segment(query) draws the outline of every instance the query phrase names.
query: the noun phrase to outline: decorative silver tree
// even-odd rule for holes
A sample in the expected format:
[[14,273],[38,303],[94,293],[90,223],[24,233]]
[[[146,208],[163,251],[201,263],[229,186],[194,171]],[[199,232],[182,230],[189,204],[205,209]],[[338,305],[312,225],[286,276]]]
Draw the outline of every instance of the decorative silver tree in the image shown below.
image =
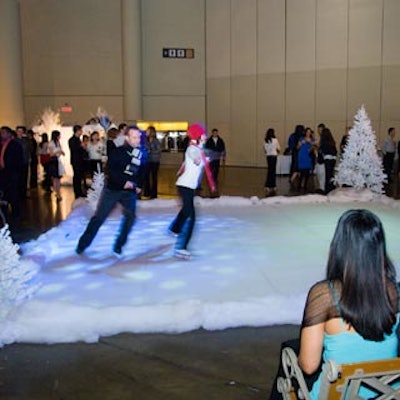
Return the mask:
[[13,243],[10,234],[9,227],[5,220],[4,216],[0,208],[0,216],[2,227],[0,230],[0,321],[6,317],[12,309],[33,295],[40,286],[36,277],[39,270],[39,266],[31,260],[21,260],[18,252],[19,246]]
[[347,186],[352,187],[358,190],[366,188],[378,194],[382,194],[384,190],[384,183],[387,182],[387,177],[383,170],[382,160],[377,151],[376,138],[364,106],[362,106],[355,115],[353,128],[349,131],[349,137],[340,161],[336,170],[335,181],[339,186]]
[[105,178],[104,173],[103,173],[98,170],[94,174],[92,183],[87,195],[87,200],[93,212],[96,210],[98,202],[100,198],[104,185]]

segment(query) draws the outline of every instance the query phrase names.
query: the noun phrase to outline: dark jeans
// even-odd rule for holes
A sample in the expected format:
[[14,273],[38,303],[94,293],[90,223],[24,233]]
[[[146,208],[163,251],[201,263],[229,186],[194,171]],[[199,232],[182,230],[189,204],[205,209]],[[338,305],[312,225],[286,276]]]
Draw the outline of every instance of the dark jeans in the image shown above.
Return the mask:
[[333,182],[334,172],[336,161],[335,159],[325,159],[324,163],[325,165],[325,193],[327,194],[334,189],[335,189],[335,185]]
[[73,172],[73,188],[75,196],[75,198],[84,197],[85,195],[82,187],[84,176],[84,169],[83,165],[72,164]]
[[178,234],[178,238],[175,247],[177,249],[186,249],[192,235],[193,230],[195,222],[195,217],[194,198],[195,190],[185,187],[177,186],[178,191],[182,201],[182,207],[180,211],[174,220],[170,225],[169,229],[174,233]]
[[[285,377],[282,362],[282,352],[283,348],[288,347],[292,348],[297,355],[299,354],[300,346],[300,341],[297,337],[297,339],[293,339],[286,341],[281,344],[280,359],[277,375],[274,381],[272,389],[270,395],[269,400],[283,400],[282,394],[278,392],[277,387],[277,381],[279,377]],[[318,378],[322,370],[322,363],[319,368],[314,374],[310,375],[303,374],[307,385],[308,389],[311,390],[314,383]]]
[[390,180],[390,176],[393,170],[394,158],[395,158],[395,154],[394,152],[392,153],[388,153],[384,154],[383,159],[383,166],[384,172],[387,176],[388,180]]
[[158,194],[158,172],[160,164],[159,162],[149,162],[147,163],[148,173],[148,178],[147,182],[148,186],[147,191],[147,195],[151,197],[152,198],[156,198]]
[[105,188],[102,194],[94,216],[91,219],[85,231],[79,240],[78,247],[82,252],[85,249],[91,244],[99,229],[106,219],[117,203],[121,204],[123,208],[123,218],[120,226],[119,233],[115,242],[115,247],[122,247],[126,242],[130,231],[135,221],[136,215],[136,204],[137,196],[135,191],[127,190],[112,190]]
[[266,180],[265,187],[270,188],[275,188],[276,186],[276,172],[277,160],[277,156],[267,156],[267,168],[268,168],[267,172],[267,176]]
[[215,159],[217,160],[211,160],[209,163],[212,176],[214,180],[215,185],[218,185],[218,178],[220,166],[220,159]]

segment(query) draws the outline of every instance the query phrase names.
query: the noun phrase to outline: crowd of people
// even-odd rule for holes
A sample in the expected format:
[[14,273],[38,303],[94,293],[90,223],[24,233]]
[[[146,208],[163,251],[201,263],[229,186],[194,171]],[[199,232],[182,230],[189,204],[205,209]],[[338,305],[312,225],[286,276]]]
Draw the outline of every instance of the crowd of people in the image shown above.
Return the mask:
[[[340,363],[396,357],[398,353],[398,338],[396,333],[399,322],[398,312],[399,296],[395,269],[386,250],[385,233],[380,219],[369,210],[358,209],[346,211],[339,219],[329,250],[325,279],[312,286],[307,297],[299,338],[283,343],[298,352],[299,365],[305,374],[312,398],[318,398],[321,371],[328,358]],[[122,207],[122,221],[113,245],[113,252],[120,257],[136,218],[136,204],[140,195],[157,198],[157,177],[162,149],[155,128],[150,125],[144,133],[135,125],[121,123],[118,128],[109,128],[107,141],[101,140],[98,132],[94,132],[85,140],[81,125],[73,125],[73,133],[68,141],[73,171],[73,188],[76,199],[85,195],[85,175],[105,170],[107,179],[95,212],[77,243],[76,253],[81,254],[89,247],[101,226],[118,202]],[[0,189],[10,206],[13,217],[19,217],[21,212],[19,200],[27,196],[28,180],[31,188],[36,187],[38,161],[43,165],[44,173],[43,186],[45,190],[53,190],[57,201],[61,201],[60,180],[65,171],[60,156],[65,154],[60,141],[60,131],[52,130],[50,140],[47,133],[41,134],[41,141],[38,145],[33,133],[22,126],[14,130],[4,125],[0,130],[1,136],[0,159]],[[176,187],[181,200],[181,208],[167,229],[176,239],[174,253],[177,258],[190,258],[189,245],[196,219],[194,197],[205,171],[212,194],[218,190],[218,170],[226,155],[225,144],[215,128],[209,138],[203,125],[196,123],[188,127],[184,160],[177,174]],[[331,132],[324,124],[319,124],[317,139],[311,129],[299,124],[289,138],[287,151],[292,157],[290,181],[306,188],[311,173],[315,171],[322,193],[329,193],[334,187],[333,174],[337,156],[336,144]],[[266,133],[264,145],[268,168],[265,186],[270,192],[276,188],[276,161],[281,149],[274,131],[271,127]],[[390,128],[382,146],[384,168],[389,176],[393,169],[394,154],[396,150],[394,128]],[[348,137],[348,128],[340,144],[340,152],[344,151]],[[270,399],[282,398],[275,383]],[[373,395],[369,390],[359,392],[362,399]],[[278,376],[283,373],[280,367]]]
[[[334,181],[334,172],[336,163],[337,153],[336,142],[329,128],[322,123],[318,125],[318,135],[317,137],[312,129],[299,124],[289,136],[287,146],[284,155],[291,155],[291,160],[289,177],[292,187],[296,186],[298,190],[307,190],[310,176],[316,176],[318,183],[318,193],[327,194],[335,188]],[[266,195],[275,194],[276,188],[276,174],[277,158],[281,150],[279,143],[275,136],[275,132],[273,128],[269,128],[265,134],[264,145],[264,149],[267,160],[267,176],[265,184]]]
[[[81,125],[74,125],[67,145],[70,153],[70,160],[63,160],[67,150],[63,148],[60,130],[53,130],[50,134],[42,132],[40,143],[36,141],[34,132],[20,126],[14,130],[6,126],[1,127],[0,160],[0,198],[4,215],[17,221],[21,216],[20,200],[28,197],[28,187],[33,190],[38,184],[38,168],[39,162],[43,169],[43,178],[41,185],[46,193],[53,193],[57,202],[62,201],[61,190],[61,180],[65,173],[65,162],[70,162],[72,169],[72,183],[75,199],[87,196],[88,180],[93,180],[95,173],[105,172],[106,178],[105,185],[95,214],[81,238],[76,250],[79,255],[89,246],[101,225],[117,203],[121,203],[123,210],[123,224],[113,249],[115,254],[120,254],[135,219],[135,209],[136,199],[154,199],[158,197],[158,178],[162,149],[162,145],[158,138],[156,129],[151,125],[143,132],[136,125],[129,126],[124,122],[117,127],[110,127],[106,132],[106,138],[102,138],[97,130],[86,135]],[[176,235],[180,237],[176,245],[176,255],[188,256],[189,252],[187,248],[195,221],[193,198],[199,188],[204,169],[208,175],[212,195],[216,195],[220,163],[225,161],[225,144],[217,129],[212,129],[212,134],[208,137],[206,127],[201,127],[201,135],[193,133],[200,125],[189,125],[187,137],[182,148],[184,160],[177,182],[177,192],[182,197],[183,206],[173,230]]]
[[[351,127],[347,127],[338,147],[331,131],[325,124],[320,123],[317,128],[317,134],[311,128],[299,124],[289,136],[287,146],[283,154],[291,156],[289,178],[291,186],[297,190],[307,192],[309,183],[311,177],[315,178],[314,186],[317,187],[316,193],[327,194],[335,188],[334,176],[336,164],[339,156],[343,154],[348,140]],[[275,131],[272,127],[266,130],[263,146],[267,162],[267,174],[264,187],[267,195],[272,195],[276,193],[276,185],[277,163],[278,157],[281,153],[281,147],[275,135]],[[388,176],[388,183],[392,182],[392,176],[394,172],[394,164],[396,149],[400,158],[400,141],[396,144],[395,137],[396,133],[394,127],[390,127],[381,147],[384,173]],[[397,173],[400,173],[400,162]]]

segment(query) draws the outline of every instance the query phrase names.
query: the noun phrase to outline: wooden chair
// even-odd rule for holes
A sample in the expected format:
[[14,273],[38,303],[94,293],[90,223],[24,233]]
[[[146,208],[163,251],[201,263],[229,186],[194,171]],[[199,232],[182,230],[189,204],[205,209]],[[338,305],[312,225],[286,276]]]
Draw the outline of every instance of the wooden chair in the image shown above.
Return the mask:
[[[342,399],[355,400],[362,399],[358,394],[360,387],[368,388],[377,394],[372,397],[375,400],[384,400],[395,399],[400,400],[400,358],[364,362],[342,364],[338,364],[330,360],[324,364],[320,393],[318,399],[321,400],[337,400]],[[282,360],[285,377],[278,378],[277,386],[279,391],[285,400],[295,400],[299,399],[310,400],[311,398],[304,379],[303,374],[298,364],[295,352],[290,348],[284,348],[282,352]],[[298,387],[297,392],[293,387]]]

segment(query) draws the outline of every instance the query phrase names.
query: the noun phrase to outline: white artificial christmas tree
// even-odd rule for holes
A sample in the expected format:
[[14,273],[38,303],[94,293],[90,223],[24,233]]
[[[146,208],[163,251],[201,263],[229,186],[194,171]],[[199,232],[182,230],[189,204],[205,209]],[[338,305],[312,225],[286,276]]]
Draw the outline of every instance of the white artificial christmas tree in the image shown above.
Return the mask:
[[8,225],[5,224],[0,230],[0,321],[6,317],[12,309],[25,300],[31,297],[40,286],[39,282],[37,281],[36,276],[39,270],[39,266],[31,260],[21,260],[18,252],[19,246],[12,242]]
[[349,137],[340,161],[336,171],[335,182],[340,186],[348,186],[358,190],[365,188],[370,190],[375,193],[382,194],[384,190],[384,183],[387,182],[387,177],[383,170],[382,160],[377,151],[376,138],[364,106],[361,106],[354,118],[354,124],[349,133]]
[[87,195],[87,200],[93,212],[96,210],[98,202],[100,198],[104,185],[105,178],[104,173],[98,171],[94,173],[92,183]]

